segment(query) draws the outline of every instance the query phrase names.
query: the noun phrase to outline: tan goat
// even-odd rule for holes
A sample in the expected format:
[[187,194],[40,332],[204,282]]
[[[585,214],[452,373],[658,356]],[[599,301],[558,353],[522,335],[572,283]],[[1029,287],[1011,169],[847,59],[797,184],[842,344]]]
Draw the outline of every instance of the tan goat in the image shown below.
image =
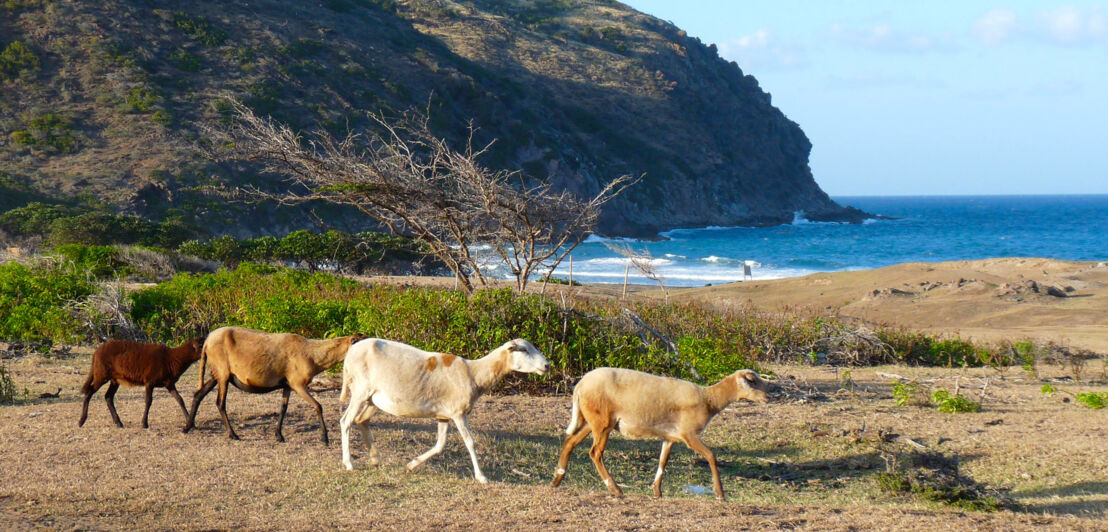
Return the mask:
[[552,484],[555,488],[562,482],[571,451],[592,432],[594,441],[589,456],[612,495],[622,496],[622,492],[604,466],[603,455],[610,432],[615,427],[629,439],[663,438],[659,467],[652,485],[655,497],[661,497],[661,480],[673,443],[680,440],[707,460],[712,473],[714,491],[718,499],[723,500],[724,494],[714,453],[700,441],[699,435],[713,416],[733,401],[742,400],[765,403],[770,386],[751,370],[740,370],[711,386],[703,387],[684,380],[657,376],[633,370],[613,368],[598,368],[586,374],[574,389],[571,418]]
[[369,418],[379,409],[397,416],[413,418],[436,418],[438,422],[438,435],[435,447],[407,463],[407,469],[412,470],[443,450],[449,421],[453,421],[470,455],[475,477],[480,483],[488,483],[477,462],[473,440],[468,428],[467,416],[477,398],[513,371],[518,372],[544,374],[549,366],[547,360],[530,342],[520,339],[511,340],[480,359],[467,360],[448,353],[432,353],[401,343],[378,339],[368,339],[357,343],[351,348],[344,365],[341,399],[352,398],[341,420],[343,463],[347,470],[353,470],[349,441],[350,425],[357,424],[370,453],[370,465],[378,465],[377,453],[368,429]]
[[[325,340],[308,339],[296,334],[268,333],[240,327],[222,327],[209,334],[203,348],[200,371],[201,386],[195,394],[189,420],[183,432],[187,432],[193,428],[199,405],[206,395],[218,384],[216,404],[227,428],[229,439],[238,439],[226,414],[226,397],[229,383],[248,393],[266,393],[280,389],[283,393],[275,439],[284,442],[282,429],[291,391],[296,391],[304,400],[313,405],[318,415],[323,443],[329,444],[322,406],[308,393],[308,385],[315,375],[343,361],[349,348],[365,336],[355,335]],[[209,366],[212,378],[205,382],[205,366]]]

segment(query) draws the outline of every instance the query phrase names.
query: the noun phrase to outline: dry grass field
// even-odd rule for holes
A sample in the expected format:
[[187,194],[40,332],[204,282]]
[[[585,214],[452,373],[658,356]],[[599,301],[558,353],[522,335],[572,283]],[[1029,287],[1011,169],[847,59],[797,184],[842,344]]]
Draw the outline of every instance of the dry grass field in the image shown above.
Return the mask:
[[[371,426],[381,450],[382,466],[370,469],[358,436],[354,435],[356,471],[342,470],[338,443],[339,392],[335,378],[320,378],[312,388],[324,406],[334,443],[329,448],[320,444],[314,413],[294,396],[284,432],[289,443],[277,444],[273,437],[279,394],[253,396],[231,390],[228,411],[244,441],[228,441],[211,398],[200,407],[198,431],[181,435],[182,413],[164,390],[156,391],[150,430],[139,429],[142,405],[140,388],[122,389],[116,398],[125,429],[114,428],[100,393],[92,401],[88,424],[78,430],[79,389],[90,359],[88,352],[63,355],[3,355],[16,385],[29,393],[14,406],[0,406],[0,529],[221,529],[290,530],[331,528],[509,530],[747,529],[752,528],[833,530],[882,529],[1108,530],[1108,410],[1091,410],[1070,400],[1067,393],[1104,388],[1102,367],[1087,369],[1085,379],[1099,379],[1097,386],[1056,379],[1060,392],[1049,398],[1040,394],[1041,381],[1017,369],[854,368],[847,389],[840,369],[802,367],[774,367],[787,394],[764,406],[735,404],[716,417],[704,436],[719,458],[729,501],[720,504],[710,494],[707,464],[679,445],[668,465],[662,500],[649,497],[659,444],[615,437],[606,456],[607,464],[628,494],[623,500],[607,496],[582,446],[575,451],[564,486],[556,490],[548,487],[569,410],[568,396],[492,396],[480,400],[471,419],[489,486],[476,484],[461,439],[451,431],[446,451],[415,472],[406,472],[404,463],[433,444],[433,422],[377,416]],[[958,475],[971,485],[986,486],[1010,501],[1009,508],[994,512],[973,511],[879,489],[877,479],[890,459],[906,462],[917,452],[916,443],[958,462]],[[889,380],[876,372],[894,373],[952,390],[956,383],[968,398],[978,400],[987,381],[982,412],[945,415],[928,406],[895,406]],[[179,384],[187,397],[198,379],[194,365]],[[1062,378],[1061,369],[1045,368],[1039,377]],[[61,388],[59,398],[38,398]]]

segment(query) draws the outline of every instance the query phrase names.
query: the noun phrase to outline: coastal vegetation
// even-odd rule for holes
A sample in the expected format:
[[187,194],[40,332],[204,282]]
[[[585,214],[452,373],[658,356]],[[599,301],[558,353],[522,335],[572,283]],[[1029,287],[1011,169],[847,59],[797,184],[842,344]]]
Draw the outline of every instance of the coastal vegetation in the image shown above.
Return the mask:
[[[766,363],[810,364],[819,362],[847,366],[860,366],[889,363],[951,367],[1007,366],[1024,362],[1029,355],[1023,342],[983,344],[889,327],[860,328],[833,317],[802,313],[769,312],[748,308],[721,310],[698,304],[575,296],[568,300],[502,289],[481,290],[472,294],[437,288],[368,284],[327,271],[307,271],[246,261],[244,254],[231,254],[230,266],[214,271],[178,272],[151,286],[126,288],[109,307],[87,303],[92,300],[103,302],[105,292],[119,291],[118,281],[136,278],[149,281],[122,247],[65,245],[46,258],[0,264],[0,339],[52,343],[92,342],[101,336],[133,335],[154,342],[178,343],[195,334],[230,324],[277,332],[293,332],[316,338],[360,333],[398,340],[427,349],[473,357],[488,346],[519,337],[530,339],[550,359],[552,371],[545,379],[532,378],[522,385],[534,390],[562,386],[596,366],[617,366],[711,382],[740,368],[757,368]],[[142,262],[161,255],[169,265],[173,257],[149,249]],[[283,239],[266,240],[265,249],[280,250]],[[233,241],[249,251],[261,247],[254,241]],[[912,394],[898,391],[898,403]],[[1047,353],[1049,346],[1035,346],[1037,352]],[[274,251],[274,257],[297,257]],[[204,249],[219,248],[219,239]]]

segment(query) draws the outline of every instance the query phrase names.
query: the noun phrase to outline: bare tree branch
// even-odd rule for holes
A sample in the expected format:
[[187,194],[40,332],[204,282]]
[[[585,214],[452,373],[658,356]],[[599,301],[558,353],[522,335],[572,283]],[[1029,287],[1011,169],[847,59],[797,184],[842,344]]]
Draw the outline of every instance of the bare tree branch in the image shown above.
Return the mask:
[[639,180],[625,175],[610,181],[591,200],[581,200],[566,191],[554,192],[548,183],[528,184],[521,173],[487,169],[477,161],[492,144],[475,149],[473,125],[463,150],[456,150],[430,131],[427,114],[409,110],[394,119],[371,113],[376,131],[362,135],[350,134],[340,140],[320,131],[306,137],[267,117],[260,117],[239,101],[231,101],[235,119],[227,129],[204,128],[215,144],[210,154],[217,159],[257,162],[267,172],[285,176],[287,186],[276,192],[253,186],[239,187],[238,192],[252,200],[291,204],[320,201],[352,206],[393,233],[419,240],[454,273],[465,293],[488,284],[476,246],[488,243],[516,280],[516,289],[522,293],[532,276],[542,268],[554,269],[594,228],[603,205]]

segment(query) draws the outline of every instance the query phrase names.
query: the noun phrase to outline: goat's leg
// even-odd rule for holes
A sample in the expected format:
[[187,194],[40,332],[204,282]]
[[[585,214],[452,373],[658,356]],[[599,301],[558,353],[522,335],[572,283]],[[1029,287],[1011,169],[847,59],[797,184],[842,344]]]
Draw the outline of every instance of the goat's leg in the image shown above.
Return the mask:
[[212,378],[203,384],[201,388],[194,393],[192,408],[191,413],[188,414],[188,421],[182,431],[184,433],[188,433],[195,425],[195,420],[198,410],[199,405],[209,392],[215,387],[217,383],[216,379]]
[[170,394],[178,403],[182,411],[187,423],[189,419],[189,413],[187,408],[181,396],[173,383],[166,385],[167,390]]
[[142,428],[147,429],[148,427],[148,416],[149,412],[152,402],[152,398],[154,386],[152,382],[148,384],[146,384],[144,392],[145,394],[145,405],[144,412],[142,420]]
[[[470,455],[476,480],[483,484],[487,484],[488,480],[481,471],[478,463],[475,451],[474,441],[468,427],[467,417],[460,416],[453,419],[457,429],[463,440]],[[442,434],[441,429],[440,423],[440,434]]]
[[659,466],[652,486],[655,497],[661,497],[661,482],[673,443],[672,441],[666,440],[663,442],[660,455]]
[[437,440],[435,445],[429,450],[410,461],[406,467],[410,472],[432,457],[440,453],[444,447],[447,435],[449,425],[447,421],[440,420],[438,423]]
[[283,422],[285,418],[291,391],[291,388],[285,387],[282,391],[282,402],[279,413],[279,417],[276,432],[276,440],[279,442],[285,442],[282,431],[283,426]]
[[320,422],[321,438],[325,445],[329,445],[329,441],[327,433],[326,424],[323,414],[323,410],[321,404],[310,395],[306,387],[306,383],[289,384],[304,400],[313,405],[317,413]]
[[714,454],[708,447],[704,445],[696,434],[688,434],[683,437],[684,441],[689,448],[701,455],[706,459],[711,470],[713,483],[713,488],[717,499],[723,501],[725,497],[716,460]]
[[586,423],[582,423],[574,434],[566,436],[558,461],[555,475],[551,485],[553,487],[558,487],[564,477],[570,456],[574,448],[578,445],[590,434],[591,430],[590,426]]
[[[365,418],[365,420],[357,422],[358,427],[369,452],[369,462],[371,466],[375,466],[379,465],[379,461],[378,452],[373,439],[369,431],[369,425],[368,416],[360,416]],[[375,411],[377,409],[371,406],[366,410]]]
[[91,375],[84,388],[85,392],[85,396],[83,402],[82,411],[77,425],[81,428],[86,421],[88,413],[88,408],[91,398],[99,388],[103,386],[104,382],[97,383],[93,383]]
[[610,424],[602,429],[594,427],[593,434],[593,444],[590,450],[590,456],[604,483],[607,487],[611,494],[617,497],[622,497],[623,493],[606,468],[603,462],[603,456],[612,426]]
[[234,440],[239,440],[239,438],[233,429],[229,420],[226,410],[226,398],[228,390],[228,385],[226,381],[221,381],[218,383],[217,402],[217,406],[220,414],[228,430],[228,438]]
[[114,422],[118,427],[123,428],[124,426],[119,417],[114,404],[114,396],[119,387],[118,383],[114,381],[110,383],[108,388],[105,393],[105,399],[112,418]]
[[[342,452],[342,463],[347,470],[353,470],[353,466],[350,448],[350,428],[356,421],[357,416],[367,407],[367,401],[358,397],[354,397],[349,404],[340,419],[340,429]],[[362,436],[366,436],[368,431],[365,431]]]

